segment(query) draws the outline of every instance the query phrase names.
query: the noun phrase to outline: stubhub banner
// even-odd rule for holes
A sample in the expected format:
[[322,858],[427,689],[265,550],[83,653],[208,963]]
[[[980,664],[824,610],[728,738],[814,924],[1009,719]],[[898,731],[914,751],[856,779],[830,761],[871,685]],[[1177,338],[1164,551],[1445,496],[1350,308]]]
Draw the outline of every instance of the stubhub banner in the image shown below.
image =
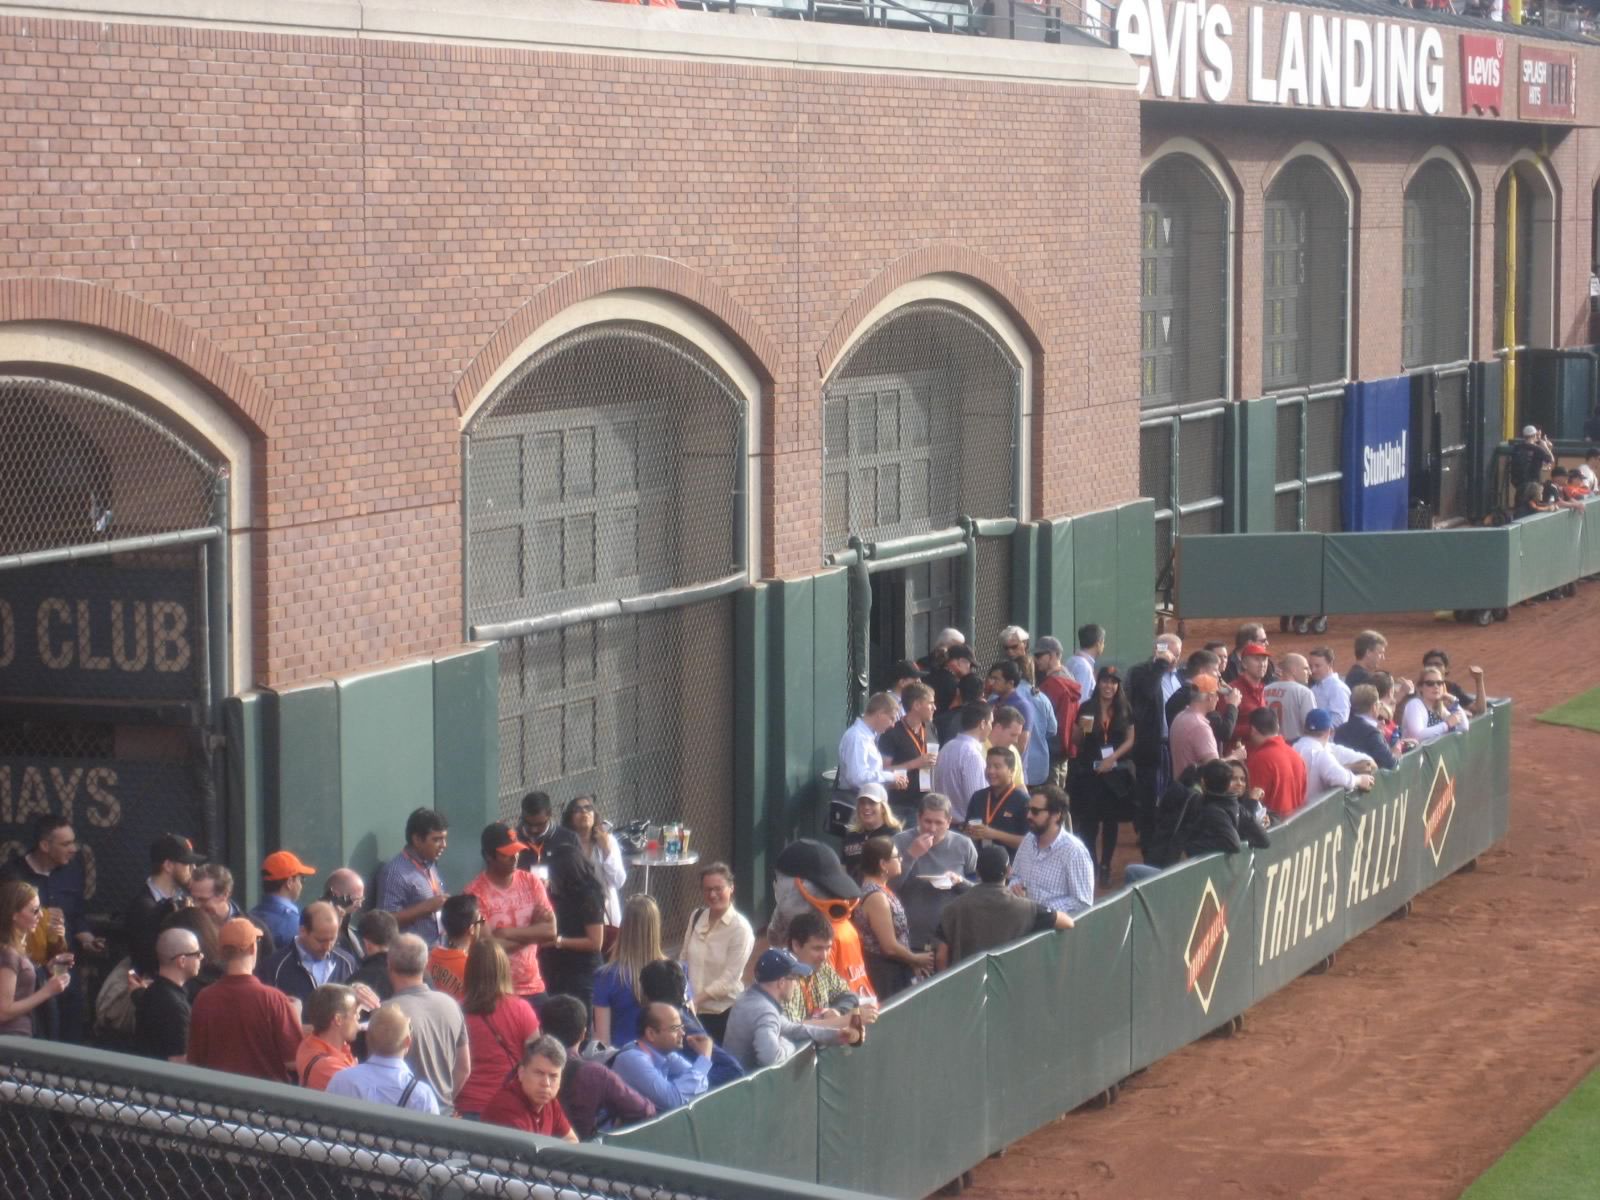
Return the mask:
[[1346,390],[1343,435],[1343,463],[1342,518],[1345,531],[1406,530],[1409,499],[1409,459],[1410,379],[1400,378],[1352,383]]

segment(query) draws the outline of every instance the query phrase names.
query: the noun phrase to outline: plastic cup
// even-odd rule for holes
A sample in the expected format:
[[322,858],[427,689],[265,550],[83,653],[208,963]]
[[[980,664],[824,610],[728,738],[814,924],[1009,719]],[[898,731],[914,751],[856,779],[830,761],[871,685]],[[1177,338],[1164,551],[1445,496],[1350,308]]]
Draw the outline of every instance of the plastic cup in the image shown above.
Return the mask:
[[681,830],[680,841],[681,839],[681,854],[686,857],[690,854],[690,848],[692,831],[691,827],[685,826]]

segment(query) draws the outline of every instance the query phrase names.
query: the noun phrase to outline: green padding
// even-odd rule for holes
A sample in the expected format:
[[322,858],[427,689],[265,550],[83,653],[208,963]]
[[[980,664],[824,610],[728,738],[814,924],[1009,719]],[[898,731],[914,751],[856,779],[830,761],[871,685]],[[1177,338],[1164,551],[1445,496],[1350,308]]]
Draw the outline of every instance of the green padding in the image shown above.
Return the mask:
[[1419,814],[1426,799],[1423,787],[1423,755],[1414,751],[1401,759],[1395,770],[1379,772],[1376,785],[1369,793],[1348,793],[1341,802],[1344,824],[1342,853],[1340,863],[1340,900],[1345,914],[1347,939],[1354,937],[1390,915],[1417,891]]
[[1419,841],[1417,891],[1423,890],[1462,867],[1492,845],[1500,833],[1490,781],[1498,779],[1493,715],[1478,719],[1487,727],[1465,735],[1451,734],[1422,749],[1421,786],[1417,792],[1418,810],[1412,826]]
[[1532,516],[1516,522],[1520,544],[1520,592],[1512,594],[1512,600],[1517,601],[1559,588],[1579,577],[1583,530],[1583,515],[1579,510],[1565,509],[1555,512]]
[[1076,619],[1074,577],[1074,524],[1069,518],[1042,522],[1048,567],[1044,571],[1043,587],[1047,589],[1044,601],[1044,624],[1047,632],[1057,637],[1070,654],[1076,649],[1075,637]]
[[[441,861],[442,873],[451,886],[465,885],[480,866],[473,858],[477,835],[487,823],[500,819],[499,800],[498,644],[469,645],[433,661],[433,806],[449,820],[457,847]],[[365,872],[376,864],[363,858],[352,865]],[[384,828],[379,836],[386,839],[393,831]],[[395,820],[391,809],[386,821]]]
[[1498,608],[1514,603],[1512,588],[1517,571],[1516,526],[1501,528],[1476,528],[1435,531],[1397,531],[1327,535],[1324,540],[1324,612],[1332,614]]
[[263,848],[263,823],[267,803],[269,770],[267,759],[266,712],[270,702],[264,693],[251,692],[224,699],[222,710],[227,747],[227,801],[228,855],[227,864],[235,876],[237,899],[248,908],[259,899],[259,865],[266,852]]
[[[340,766],[340,739],[341,717],[338,691],[333,681],[323,681],[271,693],[267,711],[269,755],[269,799],[264,827],[264,852],[290,848],[305,862],[318,867],[322,877],[344,863],[340,824],[342,789]],[[305,888],[310,891],[321,882],[310,881]],[[431,746],[431,730],[426,739]],[[431,788],[431,768],[427,777]]]
[[[403,848],[405,819],[414,808],[434,805],[434,762],[433,663],[422,661],[338,680],[339,714],[339,775],[342,798],[342,836],[346,862],[365,872]],[[461,888],[481,869],[474,841],[482,826],[454,831],[456,846],[438,862],[445,886],[453,891]]]
[[757,911],[762,903],[761,890],[768,875],[768,807],[782,791],[769,786],[772,757],[768,749],[775,744],[769,725],[771,716],[768,692],[775,677],[768,634],[769,590],[765,584],[744,588],[735,595],[734,736],[734,796],[740,798],[733,808],[733,865],[738,883],[738,907],[745,912]]
[[1132,931],[1132,1067],[1139,1069],[1220,1026],[1244,1010],[1252,1002],[1253,922],[1251,899],[1252,853],[1245,851],[1230,856],[1210,855],[1178,866],[1134,888]]
[[1229,407],[1234,423],[1237,467],[1234,479],[1233,528],[1242,532],[1261,533],[1273,531],[1276,526],[1277,401],[1272,396],[1244,401]]
[[1323,612],[1324,534],[1314,532],[1253,534],[1189,535],[1178,538],[1175,608],[1183,618],[1233,617],[1255,613],[1313,616]]
[[1255,853],[1252,893],[1254,939],[1247,951],[1254,963],[1253,1000],[1258,1000],[1288,983],[1331,954],[1344,942],[1346,929],[1340,888],[1344,847],[1342,792],[1319,799],[1270,831],[1271,847]]
[[1579,560],[1579,571],[1582,576],[1600,574],[1600,500],[1588,500],[1581,511],[1583,518]]
[[[818,672],[814,659],[814,582],[813,578],[769,583],[772,603],[773,697],[772,731],[783,756],[783,772],[777,804],[769,807],[768,848],[774,852],[798,834],[811,834],[815,823],[813,792],[817,771],[814,741],[817,735]],[[842,608],[822,652],[832,658],[834,641],[844,646],[847,625]],[[836,688],[842,697],[847,686],[844,665],[839,666]]]
[[[1042,934],[990,957],[984,1021],[988,1031],[988,1076],[991,1084],[984,1104],[989,1118],[989,1151],[998,1150],[1087,1100],[1130,1072],[1132,1035],[1127,1013],[1132,982],[1129,931],[1132,914],[1132,894],[1124,891],[1080,916],[1073,930]],[[1021,1033],[1036,1026],[1042,1007],[1050,1012],[1050,1028],[1061,1036],[1032,1036]]]
[[[1107,660],[1119,661],[1111,652],[1111,645],[1123,645],[1122,622],[1117,607],[1120,598],[1118,579],[1118,512],[1114,508],[1074,516],[1073,521],[1073,557],[1074,609],[1078,624],[1095,623],[1106,628],[1108,639]],[[1074,647],[1074,638],[1062,638],[1070,653]],[[1149,629],[1140,630],[1142,637],[1148,638]],[[1136,660],[1120,660],[1124,666]]]
[[654,1121],[606,1136],[606,1143],[635,1150],[653,1151],[736,1169],[746,1169],[816,1183],[818,1137],[817,1054],[807,1048],[780,1066],[757,1072],[734,1086],[708,1092],[687,1106]]
[[1042,548],[1046,534],[1039,524],[1020,524],[1012,535],[1012,575],[1010,620],[1034,632],[1035,639],[1047,631],[1042,628],[1041,595],[1045,581]]
[[[1489,829],[1492,844],[1502,839],[1509,829],[1510,805],[1505,799],[1510,796],[1511,730],[1512,711],[1509,702],[1491,702],[1489,716],[1491,742],[1490,769],[1493,773],[1490,781],[1476,780],[1468,781],[1476,788],[1488,787],[1488,804],[1490,808]],[[1482,719],[1474,723],[1482,725]]]
[[[818,1182],[897,1197],[924,1197],[982,1159],[990,1147],[983,1097],[993,1088],[987,1054],[989,1025],[984,1012],[987,960],[979,957],[942,976],[935,987],[919,988],[884,1010],[861,1050],[824,1050],[819,1057],[817,1091],[819,1101]],[[1066,1033],[1042,1012],[1036,1030],[1006,1029],[1002,1036],[1019,1040]],[[751,1105],[745,1116],[747,1124],[761,1112]]]
[[1118,508],[1118,556],[1117,569],[1118,593],[1116,631],[1117,643],[1107,651],[1111,657],[1130,663],[1139,661],[1150,653],[1154,634],[1155,606],[1154,556],[1155,552],[1154,501],[1142,499]]

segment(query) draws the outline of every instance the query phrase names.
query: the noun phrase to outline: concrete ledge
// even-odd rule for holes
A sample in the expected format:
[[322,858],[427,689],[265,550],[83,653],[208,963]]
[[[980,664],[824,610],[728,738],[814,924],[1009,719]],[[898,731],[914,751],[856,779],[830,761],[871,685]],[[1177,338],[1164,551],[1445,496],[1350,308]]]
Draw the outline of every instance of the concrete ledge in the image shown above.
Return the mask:
[[1135,87],[1137,69],[1128,54],[1106,47],[941,35],[777,19],[759,15],[706,13],[598,3],[594,0],[227,0],[12,0],[0,5],[0,14],[21,17],[209,27],[304,35],[505,46],[537,50],[615,54],[713,62],[1076,86]]

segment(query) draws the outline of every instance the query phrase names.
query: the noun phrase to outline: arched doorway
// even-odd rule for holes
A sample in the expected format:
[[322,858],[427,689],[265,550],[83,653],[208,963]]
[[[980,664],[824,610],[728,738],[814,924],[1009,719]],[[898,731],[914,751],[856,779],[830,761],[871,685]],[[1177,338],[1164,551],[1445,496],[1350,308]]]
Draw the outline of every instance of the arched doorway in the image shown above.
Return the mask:
[[229,681],[228,473],[222,456],[168,419],[158,403],[107,378],[34,363],[0,364],[0,837],[10,848],[27,844],[32,821],[45,814],[69,819],[82,847],[90,912],[119,912],[148,874],[147,848],[162,833],[177,832],[212,856],[227,849],[214,737]]
[[1469,338],[1472,315],[1472,258],[1473,198],[1457,169],[1446,159],[1432,158],[1421,165],[1406,188],[1403,207],[1402,308],[1402,366],[1407,369],[1461,361],[1469,357]]
[[1348,371],[1348,319],[1350,198],[1341,181],[1320,157],[1308,154],[1294,158],[1276,176],[1267,193],[1264,213],[1263,308],[1263,389],[1267,392],[1341,380]]
[[949,534],[917,561],[873,573],[866,659],[861,662],[859,629],[851,633],[853,698],[859,699],[862,679],[874,688],[883,684],[895,660],[924,656],[941,627],[960,626],[976,643],[980,657],[993,652],[990,643],[1010,617],[1010,539],[980,536],[968,552],[958,534],[963,518],[1014,518],[1019,514],[1022,491],[1022,364],[996,331],[963,306],[941,299],[924,299],[898,306],[877,320],[842,357],[824,384],[824,553],[845,551],[853,538],[877,545],[921,535]]
[[1225,398],[1229,388],[1229,267],[1230,199],[1209,170],[1190,154],[1175,151],[1158,159],[1143,174],[1141,200],[1141,405],[1149,409]]
[[[509,373],[466,427],[466,608],[471,637],[500,640],[500,796],[503,817],[514,820],[524,793],[542,789],[560,806],[579,794],[594,793],[604,816],[614,822],[643,818],[686,822],[703,857],[728,856],[733,836],[730,797],[733,683],[732,592],[745,581],[744,473],[746,398],[709,356],[683,336],[639,320],[610,320],[577,328],[544,346]],[[664,909],[681,915],[698,881],[673,877],[655,888]]]

